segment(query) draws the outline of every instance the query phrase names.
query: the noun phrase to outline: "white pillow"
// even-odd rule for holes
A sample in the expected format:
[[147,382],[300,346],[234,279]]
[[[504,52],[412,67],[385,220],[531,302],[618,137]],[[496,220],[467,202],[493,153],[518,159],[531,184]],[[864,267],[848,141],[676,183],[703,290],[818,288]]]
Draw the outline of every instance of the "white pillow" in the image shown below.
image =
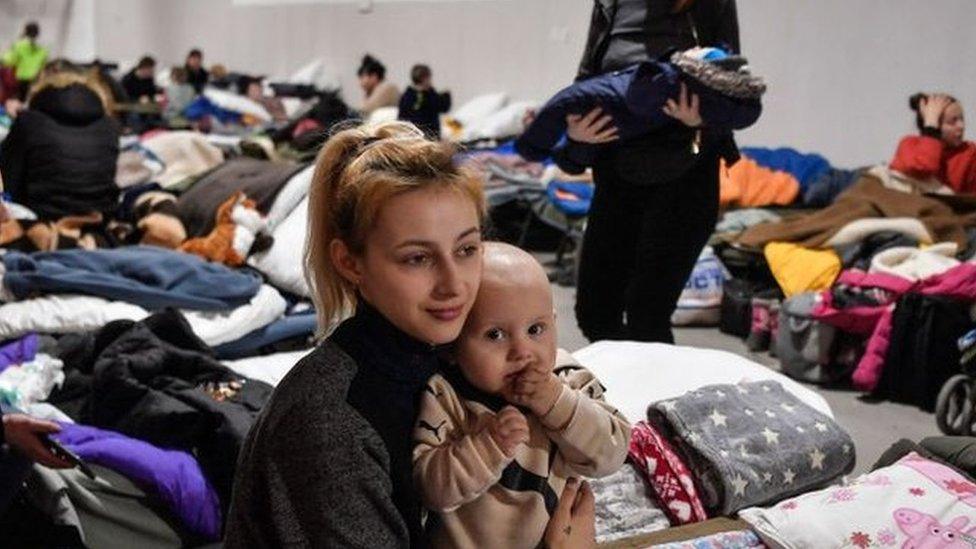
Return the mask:
[[523,119],[527,111],[538,107],[538,103],[522,101],[520,102],[512,103],[484,118],[470,127],[464,127],[462,141],[471,141],[481,139],[495,139],[521,135],[525,129]]
[[308,194],[314,171],[314,163],[293,175],[279,192],[266,216],[268,232],[273,232]]
[[475,126],[491,115],[501,110],[508,103],[508,98],[506,94],[502,92],[498,92],[477,97],[469,101],[452,113],[450,116],[465,126]]
[[294,119],[297,114],[301,111],[306,104],[306,101],[295,97],[282,97],[280,98],[286,114],[289,119]]
[[223,109],[236,113],[250,115],[264,122],[271,122],[273,119],[265,107],[247,97],[241,96],[228,91],[215,88],[208,88],[204,90],[204,96],[217,106]]
[[312,85],[319,89],[328,90],[339,90],[340,84],[336,76],[326,69],[323,59],[315,59],[302,67],[283,80],[285,82],[296,84],[305,84]]
[[398,107],[381,107],[369,114],[365,122],[370,125],[376,125],[396,121],[399,113]]
[[225,365],[238,374],[276,386],[298,362],[312,351],[306,349],[297,351],[252,357],[231,361],[222,361]]
[[[119,301],[110,301],[99,297],[80,295],[48,295],[41,297],[0,305],[0,340],[17,338],[32,332],[56,334],[81,333],[97,330],[112,321],[121,320],[141,321],[151,313],[139,306]],[[262,285],[256,295],[246,304],[232,310],[211,312],[186,310],[181,310],[196,335],[209,345],[214,346],[238,339],[250,332],[269,324],[284,314],[287,304],[278,291],[267,285]]]
[[310,292],[304,277],[303,256],[306,234],[308,201],[307,196],[278,226],[272,233],[274,242],[271,248],[265,252],[251,256],[248,261],[250,265],[265,275],[271,283],[278,288],[301,296],[310,297]]
[[168,88],[172,83],[172,76],[170,70],[160,70],[155,73],[154,80],[157,87],[164,89]]
[[44,333],[81,333],[98,329],[110,322],[123,319],[137,321],[141,320],[149,316],[149,312],[138,306],[122,302],[112,302],[102,298],[82,295],[49,295],[41,297],[8,303],[0,306],[0,340],[17,338],[31,332]]
[[777,548],[876,547],[957,548],[972,547],[976,531],[976,485],[948,467],[911,453],[894,464],[855,479],[850,485],[834,487],[802,495],[768,508],[752,508],[741,511],[739,517],[751,525],[769,547]]
[[253,298],[246,304],[230,311],[182,311],[194,333],[210,346],[215,346],[237,340],[253,331],[271,324],[285,313],[287,303],[278,291],[265,283]]
[[830,406],[820,394],[784,375],[744,357],[725,351],[652,343],[621,341],[600,341],[574,352],[573,357],[595,375],[607,390],[607,399],[632,422],[646,419],[648,404],[673,398],[707,385],[726,383],[734,384],[746,381],[776,381],[806,404],[833,418]]

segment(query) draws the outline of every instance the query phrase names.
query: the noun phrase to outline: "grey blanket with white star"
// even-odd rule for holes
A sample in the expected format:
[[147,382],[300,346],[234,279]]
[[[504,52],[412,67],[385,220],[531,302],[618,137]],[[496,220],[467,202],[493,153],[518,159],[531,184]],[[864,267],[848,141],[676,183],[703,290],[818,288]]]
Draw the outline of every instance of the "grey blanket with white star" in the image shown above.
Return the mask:
[[706,386],[678,397],[652,404],[648,411],[649,422],[676,446],[695,477],[704,506],[714,515],[728,515],[742,508],[771,503],[823,486],[852,470],[855,462],[854,446],[850,437],[834,420],[806,405],[774,380],[733,385],[727,384]]

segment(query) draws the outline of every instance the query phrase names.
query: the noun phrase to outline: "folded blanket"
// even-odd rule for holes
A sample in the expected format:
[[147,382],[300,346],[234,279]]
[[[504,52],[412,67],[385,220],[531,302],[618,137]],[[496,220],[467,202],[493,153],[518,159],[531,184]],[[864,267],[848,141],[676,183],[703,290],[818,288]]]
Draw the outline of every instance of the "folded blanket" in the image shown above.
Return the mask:
[[739,530],[737,531],[717,533],[686,541],[655,545],[656,549],[761,549],[767,547],[752,530]]
[[706,520],[708,517],[699,497],[690,471],[681,458],[668,441],[660,435],[655,428],[645,422],[638,422],[632,429],[629,458],[643,474],[656,498],[661,504],[673,524],[682,525]]
[[596,538],[599,543],[633,537],[669,528],[671,524],[664,512],[658,508],[650,494],[644,481],[639,472],[630,463],[625,463],[623,467],[615,473],[607,477],[590,480],[596,503]]
[[855,458],[854,445],[848,434],[829,417],[807,406],[776,382],[766,381],[734,385],[727,384],[706,386],[677,398],[654,403],[648,410],[649,422],[678,446],[696,477],[704,504],[713,514],[726,515],[748,506],[778,500],[825,484],[852,470]]
[[745,509],[739,517],[751,524],[766,544],[775,548],[837,547],[972,548],[976,539],[976,484],[949,468],[911,453],[894,464],[858,478],[848,485],[809,493],[780,503],[774,507]]

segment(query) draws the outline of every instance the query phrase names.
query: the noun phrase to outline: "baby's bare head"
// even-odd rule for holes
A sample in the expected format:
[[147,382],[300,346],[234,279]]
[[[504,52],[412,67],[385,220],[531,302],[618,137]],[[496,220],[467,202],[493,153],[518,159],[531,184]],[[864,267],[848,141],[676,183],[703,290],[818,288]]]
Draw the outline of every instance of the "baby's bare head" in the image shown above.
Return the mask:
[[529,366],[543,364],[550,368],[554,366],[556,350],[556,329],[552,293],[546,272],[533,256],[515,246],[499,243],[487,243],[484,248],[483,276],[478,296],[457,343],[457,359],[466,378],[481,390],[496,394],[502,392],[516,374]]

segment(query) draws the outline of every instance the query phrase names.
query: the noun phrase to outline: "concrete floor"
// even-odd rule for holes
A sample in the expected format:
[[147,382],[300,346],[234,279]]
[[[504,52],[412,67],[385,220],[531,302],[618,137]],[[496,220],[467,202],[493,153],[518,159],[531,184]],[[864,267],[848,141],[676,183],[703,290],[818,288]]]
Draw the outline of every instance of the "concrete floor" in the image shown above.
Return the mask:
[[[857,452],[857,462],[855,473],[868,471],[883,451],[900,438],[908,438],[916,441],[922,438],[939,434],[933,415],[911,406],[887,402],[867,402],[860,397],[860,393],[850,390],[825,389],[814,385],[808,385],[823,395],[830,405],[839,424],[845,428],[854,440]],[[750,353],[740,339],[722,333],[716,328],[685,328],[674,330],[678,345],[725,350],[751,359],[770,368],[778,369],[778,361],[764,353]],[[575,298],[575,289],[553,285],[558,317],[559,341],[560,346],[572,352],[589,344],[577,328],[573,309]]]

